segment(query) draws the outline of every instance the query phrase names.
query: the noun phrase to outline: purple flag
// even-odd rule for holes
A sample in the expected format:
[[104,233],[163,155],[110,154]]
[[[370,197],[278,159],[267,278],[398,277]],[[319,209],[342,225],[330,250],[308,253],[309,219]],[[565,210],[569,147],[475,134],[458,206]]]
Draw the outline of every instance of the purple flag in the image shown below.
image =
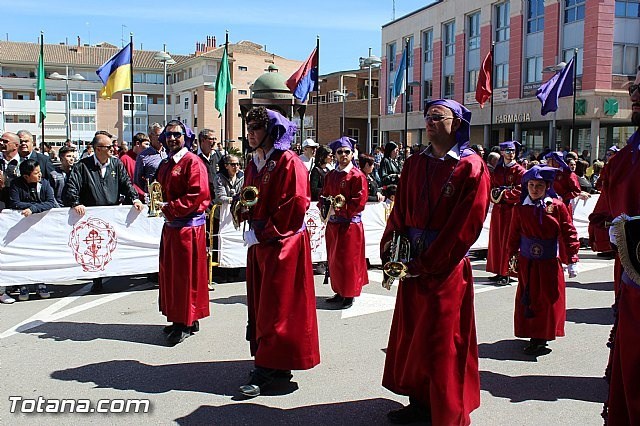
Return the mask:
[[574,95],[573,94],[574,57],[572,58],[562,70],[551,78],[538,89],[536,93],[536,96],[540,101],[542,105],[541,109],[541,113],[543,116],[550,112],[555,112],[558,108],[558,98]]

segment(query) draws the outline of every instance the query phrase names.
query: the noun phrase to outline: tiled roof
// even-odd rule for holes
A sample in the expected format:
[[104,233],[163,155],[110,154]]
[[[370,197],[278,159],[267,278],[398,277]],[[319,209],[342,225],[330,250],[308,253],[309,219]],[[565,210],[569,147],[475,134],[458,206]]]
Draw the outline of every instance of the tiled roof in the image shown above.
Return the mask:
[[[44,44],[45,65],[49,66],[54,65],[69,65],[98,67],[108,60],[113,55],[118,52],[119,48],[107,47],[108,43],[102,43],[104,47],[50,44]],[[4,41],[0,41],[0,64],[19,63],[32,63],[37,65],[39,58],[39,44],[35,43]],[[133,50],[134,68],[153,69],[161,70],[163,67],[161,63],[154,59],[155,51]],[[170,54],[178,64],[190,58],[192,56]]]
[[[232,43],[229,44],[229,52],[232,56],[235,53],[251,54],[252,55],[262,56],[266,58],[273,58],[274,54],[267,52],[263,49],[263,46],[250,41],[244,40],[234,44]],[[223,54],[224,48],[224,44],[220,44],[217,48],[210,51],[202,54],[202,56],[221,59]],[[283,58],[278,55],[274,55],[278,58]]]

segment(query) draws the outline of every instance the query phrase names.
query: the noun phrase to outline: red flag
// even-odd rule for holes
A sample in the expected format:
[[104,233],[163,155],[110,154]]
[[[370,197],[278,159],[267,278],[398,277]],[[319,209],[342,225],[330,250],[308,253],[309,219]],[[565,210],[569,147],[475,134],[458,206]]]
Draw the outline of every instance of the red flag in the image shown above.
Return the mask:
[[491,50],[487,55],[483,62],[479,73],[476,90],[475,99],[479,102],[481,109],[485,103],[491,96],[493,87],[492,88],[491,74],[493,63]]

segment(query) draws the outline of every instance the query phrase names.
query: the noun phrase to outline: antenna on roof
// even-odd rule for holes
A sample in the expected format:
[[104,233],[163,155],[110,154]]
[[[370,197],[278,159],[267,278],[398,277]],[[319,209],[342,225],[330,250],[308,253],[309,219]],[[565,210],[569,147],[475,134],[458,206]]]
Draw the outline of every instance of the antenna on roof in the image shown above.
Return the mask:
[[395,0],[393,0],[392,16],[392,20],[395,20]]

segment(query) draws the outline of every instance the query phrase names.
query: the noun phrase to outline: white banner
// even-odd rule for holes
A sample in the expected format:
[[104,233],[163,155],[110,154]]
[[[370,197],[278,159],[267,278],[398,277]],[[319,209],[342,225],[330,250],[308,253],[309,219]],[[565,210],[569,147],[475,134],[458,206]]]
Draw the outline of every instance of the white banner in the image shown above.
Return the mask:
[[1,286],[44,282],[52,283],[91,278],[158,272],[158,256],[161,231],[164,222],[162,218],[148,218],[146,211],[138,212],[131,206],[112,206],[108,207],[89,207],[82,218],[69,208],[59,208],[25,217],[16,210],[3,210],[0,214],[0,282]]

